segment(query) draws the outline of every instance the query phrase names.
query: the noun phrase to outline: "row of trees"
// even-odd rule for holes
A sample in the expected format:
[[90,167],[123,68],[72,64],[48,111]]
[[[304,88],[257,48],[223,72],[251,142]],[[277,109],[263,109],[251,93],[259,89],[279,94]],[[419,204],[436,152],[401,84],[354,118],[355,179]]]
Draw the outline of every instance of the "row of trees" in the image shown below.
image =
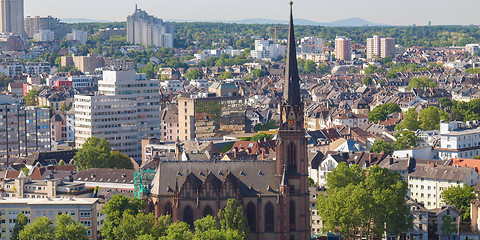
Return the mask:
[[53,221],[45,217],[40,217],[28,225],[28,218],[23,213],[19,213],[16,218],[14,227],[12,233],[12,240],[29,240],[33,239],[50,240],[57,239],[55,240],[87,239],[87,227],[73,219],[71,215],[67,214],[62,214],[57,216],[55,225],[53,225]]
[[450,119],[447,113],[443,109],[436,107],[430,106],[422,110],[418,113],[416,109],[412,108],[410,109],[404,114],[402,122],[395,127],[396,130],[409,129],[407,130],[415,131],[419,129],[424,130],[439,130],[440,126],[440,121],[443,120],[447,121]]
[[417,146],[416,142],[417,138],[415,134],[413,132],[409,131],[400,131],[395,134],[396,141],[392,144],[380,139],[381,140],[376,140],[371,148],[371,152],[378,153],[382,152],[385,153],[388,157],[388,155],[392,156],[393,151],[411,148]]
[[446,97],[439,99],[438,104],[443,108],[450,111],[450,119],[454,120],[465,121],[480,120],[480,99],[475,99],[467,102],[452,100]]
[[101,228],[101,234],[104,239],[110,240],[149,239],[173,239],[184,240],[196,239],[200,240],[205,239],[210,239],[221,240],[225,239],[238,240],[247,239],[249,232],[242,206],[234,199],[229,199],[226,208],[220,211],[216,217],[209,215],[194,222],[194,226],[190,226],[184,222],[176,222],[172,223],[170,216],[160,216],[156,221],[153,214],[145,214],[141,212],[143,208],[143,202],[135,198],[128,198],[122,195],[115,195],[111,200],[106,203],[103,212],[108,215],[105,221]]

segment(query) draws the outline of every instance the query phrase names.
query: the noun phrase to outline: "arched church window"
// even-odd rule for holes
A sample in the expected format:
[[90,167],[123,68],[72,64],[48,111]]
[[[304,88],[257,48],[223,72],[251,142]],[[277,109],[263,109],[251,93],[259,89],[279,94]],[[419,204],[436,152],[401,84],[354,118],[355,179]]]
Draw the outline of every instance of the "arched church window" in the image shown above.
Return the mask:
[[209,215],[214,216],[213,213],[213,211],[211,207],[210,206],[206,206],[203,212],[203,217],[205,217]]
[[270,202],[268,202],[265,207],[265,231],[268,232],[273,232],[274,230],[274,207],[272,203]]
[[296,210],[295,203],[294,201],[290,201],[289,208],[289,220],[290,230],[295,230],[296,226],[295,228]]
[[188,206],[184,208],[183,215],[183,221],[189,224],[190,228],[193,228],[194,226],[194,219],[192,207]]
[[172,213],[172,204],[171,202],[167,202],[164,207],[163,215],[171,215]]
[[288,146],[288,153],[287,151],[288,159],[288,171],[291,172],[296,172],[297,169],[296,164],[296,150],[295,145],[292,141]]
[[251,202],[250,201],[247,205],[246,209],[247,213],[247,222],[251,232],[256,232],[256,209],[255,205]]

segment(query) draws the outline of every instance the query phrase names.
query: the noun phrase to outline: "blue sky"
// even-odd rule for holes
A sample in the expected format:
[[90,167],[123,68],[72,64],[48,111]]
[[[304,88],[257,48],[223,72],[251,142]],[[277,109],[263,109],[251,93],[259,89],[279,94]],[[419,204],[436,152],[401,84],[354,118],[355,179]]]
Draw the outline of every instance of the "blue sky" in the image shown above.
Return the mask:
[[[241,20],[251,18],[262,18],[284,20],[288,19],[288,0],[161,0],[25,0],[25,16],[52,16],[60,18],[83,18],[99,20],[125,21],[127,16],[133,12],[135,5],[151,14],[164,19],[191,20],[205,21],[214,20]],[[337,0],[333,1],[307,0],[296,0],[294,6],[294,18],[301,18],[319,22],[329,22],[354,17],[358,17],[374,23],[381,23],[393,25],[426,25],[430,19],[433,25],[480,25],[480,18],[476,12],[480,7],[480,0],[403,0],[399,1],[387,0]]]

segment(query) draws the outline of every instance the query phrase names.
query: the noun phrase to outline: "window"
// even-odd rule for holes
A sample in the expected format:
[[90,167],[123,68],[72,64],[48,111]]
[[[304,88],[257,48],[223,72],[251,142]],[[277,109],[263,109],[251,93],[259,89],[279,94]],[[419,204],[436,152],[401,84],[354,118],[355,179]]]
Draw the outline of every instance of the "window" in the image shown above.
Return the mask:
[[295,203],[294,201],[290,201],[289,208],[289,216],[290,230],[294,230],[296,229],[295,225],[296,211]]
[[268,232],[273,232],[274,230],[274,207],[272,203],[268,202],[265,207],[265,231]]
[[213,211],[211,207],[209,206],[205,207],[205,208],[203,212],[203,217],[205,217],[209,215],[214,216],[213,213]]
[[193,211],[191,207],[190,206],[186,206],[183,212],[183,221],[189,224],[190,228],[193,228],[194,226],[194,220]]
[[250,201],[247,205],[246,209],[247,213],[247,222],[251,232],[256,232],[256,209],[255,205],[251,202]]

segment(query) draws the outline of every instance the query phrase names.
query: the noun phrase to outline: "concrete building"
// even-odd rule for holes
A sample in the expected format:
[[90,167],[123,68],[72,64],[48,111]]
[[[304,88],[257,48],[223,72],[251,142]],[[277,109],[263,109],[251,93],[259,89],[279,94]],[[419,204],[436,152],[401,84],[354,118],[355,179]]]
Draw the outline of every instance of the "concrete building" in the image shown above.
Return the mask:
[[279,44],[275,44],[272,40],[266,40],[256,39],[255,42],[255,50],[251,50],[251,57],[254,58],[258,59],[271,58],[277,58],[286,54],[286,50],[285,46]]
[[322,54],[323,52],[323,48],[325,47],[325,43],[323,38],[313,37],[305,37],[301,39],[300,50],[301,48],[301,53],[308,54]]
[[17,215],[23,212],[32,223],[38,218],[45,217],[52,221],[55,224],[57,216],[63,214],[70,214],[74,220],[84,224],[87,228],[87,237],[90,239],[97,239],[96,233],[97,231],[96,219],[97,213],[97,206],[98,198],[75,198],[71,199],[59,198],[32,199],[26,198],[0,198],[1,211],[0,217],[2,230],[1,235],[2,239],[10,239]]
[[18,36],[23,36],[25,31],[24,30],[24,0],[0,0],[0,33],[11,33]]
[[98,56],[94,56],[90,54],[87,54],[87,56],[74,56],[76,55],[68,56],[62,56],[61,59],[61,66],[73,66],[83,73],[92,73],[98,68],[100,68],[104,66],[104,60],[103,58]]
[[183,82],[179,80],[167,80],[160,83],[161,87],[167,91],[165,92],[180,92],[184,89]]
[[457,121],[451,122],[440,122],[440,147],[435,147],[438,152],[438,156],[443,160],[454,158],[472,158],[479,155],[480,151],[480,129],[467,126],[465,122]]
[[344,36],[337,36],[335,40],[335,56],[337,60],[342,60],[347,61],[351,60],[352,49],[351,46],[351,40],[348,38]]
[[87,32],[80,30],[72,29],[72,32],[67,34],[67,39],[71,41],[77,41],[82,45],[86,43],[87,39]]
[[148,137],[160,137],[160,126],[159,121],[160,115],[158,85],[160,80],[147,80],[145,74],[137,74],[133,71],[103,71],[103,79],[98,82],[99,90],[97,95],[75,95],[75,141],[77,149],[81,147],[88,137],[95,136],[101,138],[105,138],[111,143],[112,149],[124,153],[138,161],[141,161],[141,139]]
[[51,65],[47,62],[27,62],[25,66],[25,70],[28,75],[34,75],[32,76],[43,74],[41,73],[45,73],[49,74],[51,69],[50,66]]
[[127,17],[127,40],[135,44],[144,44],[148,46],[152,45],[158,47],[173,47],[174,43],[173,41],[174,37],[174,24],[170,22],[164,22],[163,20],[147,14],[146,12],[140,9],[136,8],[134,14]]
[[34,17],[27,16],[25,19],[25,32],[28,37],[34,37],[34,34],[38,33],[42,30],[49,30],[53,32],[55,40],[59,40],[64,38],[70,31],[71,33],[71,28],[68,24],[60,22],[60,20],[51,16],[43,17],[36,16]]
[[472,55],[474,55],[480,53],[480,45],[478,44],[467,44],[465,47],[465,51],[466,51]]
[[40,32],[34,34],[33,37],[35,41],[43,42],[54,41],[54,32],[50,30],[46,30],[42,29],[38,31]]
[[367,38],[367,59],[370,59],[383,58],[387,56],[394,56],[396,52],[395,45],[395,39],[393,38],[388,38],[382,37],[378,35],[375,35],[371,38]]
[[49,151],[51,146],[50,131],[50,108],[28,107],[20,107],[20,105],[12,99],[10,95],[5,95],[0,100],[0,127],[0,137],[0,161],[3,163],[7,161],[10,162],[19,158],[20,157],[26,157],[34,152],[43,151]]
[[133,60],[129,59],[120,59],[108,58],[104,58],[104,70],[109,70],[122,71],[133,70],[134,68],[134,64]]
[[245,109],[242,96],[218,97],[213,94],[201,94],[199,95],[193,95],[190,97],[180,97],[178,103],[179,135],[180,140],[192,140],[196,138],[210,138],[219,137],[230,134],[239,133],[244,133],[245,125]]
[[179,139],[179,128],[178,113],[178,109],[176,105],[171,104],[166,108],[163,110],[161,118],[161,127],[162,137],[161,139],[166,142],[171,141],[175,141]]

